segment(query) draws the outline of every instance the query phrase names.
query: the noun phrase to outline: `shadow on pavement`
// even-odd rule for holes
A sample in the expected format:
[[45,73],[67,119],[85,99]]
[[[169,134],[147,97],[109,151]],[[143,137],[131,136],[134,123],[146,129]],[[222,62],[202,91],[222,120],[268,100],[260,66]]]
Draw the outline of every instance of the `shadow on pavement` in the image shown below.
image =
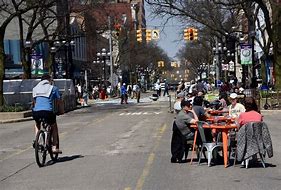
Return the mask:
[[46,165],[48,165],[46,166],[52,165],[56,163],[65,162],[80,158],[81,158],[85,157],[81,155],[73,155],[71,156],[67,156],[59,157],[57,161],[51,161],[53,160],[48,161]]

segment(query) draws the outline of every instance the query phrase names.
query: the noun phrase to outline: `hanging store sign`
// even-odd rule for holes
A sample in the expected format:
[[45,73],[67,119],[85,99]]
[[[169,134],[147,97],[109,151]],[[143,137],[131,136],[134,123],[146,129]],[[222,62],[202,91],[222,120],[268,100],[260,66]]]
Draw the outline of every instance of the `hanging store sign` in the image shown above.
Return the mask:
[[252,64],[252,46],[247,44],[242,44],[240,45],[241,49],[241,54],[240,52],[241,58],[241,65],[248,65]]

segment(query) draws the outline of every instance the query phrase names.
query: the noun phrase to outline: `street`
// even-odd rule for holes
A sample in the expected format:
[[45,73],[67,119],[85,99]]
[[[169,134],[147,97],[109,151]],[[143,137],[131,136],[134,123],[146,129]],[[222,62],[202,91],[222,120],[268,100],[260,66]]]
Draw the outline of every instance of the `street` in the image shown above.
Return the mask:
[[57,163],[51,163],[49,155],[47,159],[48,165],[40,169],[35,162],[34,149],[30,146],[34,137],[33,130],[34,121],[29,121],[14,123],[0,124],[0,190],[41,189],[86,189],[109,190],[129,190],[134,189],[138,190],[199,189],[237,189],[241,190],[260,189],[280,189],[281,181],[281,171],[280,167],[281,159],[281,133],[279,111],[269,111],[263,112],[265,122],[268,124],[273,144],[274,154],[273,158],[266,159],[267,166],[264,170],[260,164],[248,169],[242,168],[238,165],[224,168],[223,164],[208,167],[206,161],[199,165],[195,162],[191,165],[187,163],[170,163],[170,150],[171,130],[174,114],[169,112],[169,104],[168,97],[162,97],[157,101],[152,101],[147,98],[141,98],[141,103],[137,104],[134,100],[130,100],[129,104],[121,105],[119,100],[95,103],[90,106],[67,113],[57,118],[60,135],[60,146],[63,152]]

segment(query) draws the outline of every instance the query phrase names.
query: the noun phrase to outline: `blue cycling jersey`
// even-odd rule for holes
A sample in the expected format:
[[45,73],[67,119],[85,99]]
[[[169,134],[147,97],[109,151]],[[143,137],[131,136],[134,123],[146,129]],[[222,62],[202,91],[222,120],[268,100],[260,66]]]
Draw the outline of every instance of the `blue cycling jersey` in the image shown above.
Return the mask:
[[39,96],[35,97],[35,105],[33,109],[33,111],[53,111],[53,105],[54,107],[53,103],[55,99],[59,99],[60,98],[59,89],[55,86],[53,86],[50,96],[48,97]]

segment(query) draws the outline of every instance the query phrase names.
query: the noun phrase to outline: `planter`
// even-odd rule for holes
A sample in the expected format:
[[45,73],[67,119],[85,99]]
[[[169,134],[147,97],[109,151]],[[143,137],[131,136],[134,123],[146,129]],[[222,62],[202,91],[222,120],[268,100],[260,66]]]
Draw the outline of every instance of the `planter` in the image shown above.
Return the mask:
[[31,117],[32,115],[32,111],[30,110],[26,111],[18,112],[0,112],[0,120],[8,120],[15,119],[24,118]]

